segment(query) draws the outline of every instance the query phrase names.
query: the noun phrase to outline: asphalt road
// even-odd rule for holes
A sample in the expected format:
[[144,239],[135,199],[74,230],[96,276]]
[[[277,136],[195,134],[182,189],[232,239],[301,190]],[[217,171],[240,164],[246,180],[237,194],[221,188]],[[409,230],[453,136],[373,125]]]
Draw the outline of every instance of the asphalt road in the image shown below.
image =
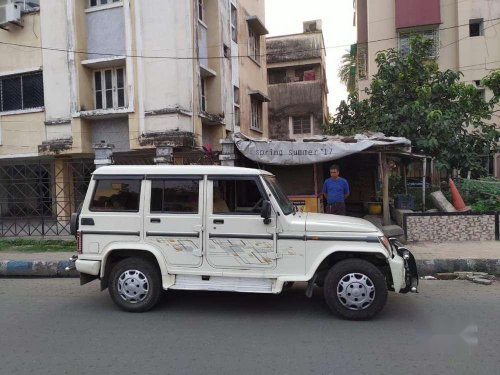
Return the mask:
[[205,292],[168,292],[155,310],[145,314],[124,313],[116,308],[106,292],[99,292],[97,281],[80,287],[77,279],[0,279],[0,374],[295,374],[497,374],[500,368],[500,281],[488,287],[464,281],[423,281],[419,295],[390,295],[386,307],[377,319],[367,322],[352,322],[339,320],[330,314],[318,288],[310,301],[304,295],[304,285],[299,285],[279,296]]

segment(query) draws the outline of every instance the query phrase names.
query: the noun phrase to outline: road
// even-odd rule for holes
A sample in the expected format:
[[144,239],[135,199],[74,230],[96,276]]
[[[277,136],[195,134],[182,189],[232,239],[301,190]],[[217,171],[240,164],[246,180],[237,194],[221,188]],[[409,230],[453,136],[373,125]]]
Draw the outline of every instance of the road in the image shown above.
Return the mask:
[[169,291],[155,310],[145,314],[124,313],[116,308],[106,292],[99,292],[97,281],[80,287],[77,279],[0,279],[0,374],[293,374],[496,374],[500,366],[500,281],[488,287],[464,281],[422,281],[419,295],[390,295],[386,307],[377,319],[367,322],[351,322],[337,319],[330,314],[322,298],[321,289],[317,289],[312,299],[304,297],[304,285],[297,285],[279,296],[205,292]]

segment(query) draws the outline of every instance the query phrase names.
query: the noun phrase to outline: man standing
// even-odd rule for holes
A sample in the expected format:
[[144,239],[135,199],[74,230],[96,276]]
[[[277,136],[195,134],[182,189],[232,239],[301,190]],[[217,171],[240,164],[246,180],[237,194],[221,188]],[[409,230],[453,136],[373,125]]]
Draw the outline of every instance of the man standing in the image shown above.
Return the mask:
[[349,196],[350,192],[349,187],[347,180],[339,176],[339,165],[332,165],[330,168],[330,178],[326,179],[324,183],[322,192],[323,198],[327,200],[326,213],[331,214],[342,215],[346,215],[345,199]]

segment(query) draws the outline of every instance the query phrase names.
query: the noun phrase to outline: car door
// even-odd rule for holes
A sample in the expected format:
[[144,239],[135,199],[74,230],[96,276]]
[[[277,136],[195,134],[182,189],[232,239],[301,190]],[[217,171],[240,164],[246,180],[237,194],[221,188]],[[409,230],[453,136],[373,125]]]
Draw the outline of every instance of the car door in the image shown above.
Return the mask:
[[146,181],[147,197],[145,202],[144,217],[144,224],[146,241],[160,248],[168,264],[176,266],[193,267],[198,267],[202,265],[203,241],[203,207],[204,185],[202,176],[153,176]]
[[209,176],[207,183],[207,220],[206,225],[207,261],[213,268],[224,268],[251,269],[274,268],[276,264],[276,214],[273,210],[270,222],[266,225],[261,215],[261,206],[266,197],[265,191],[258,176],[239,177],[221,176]]

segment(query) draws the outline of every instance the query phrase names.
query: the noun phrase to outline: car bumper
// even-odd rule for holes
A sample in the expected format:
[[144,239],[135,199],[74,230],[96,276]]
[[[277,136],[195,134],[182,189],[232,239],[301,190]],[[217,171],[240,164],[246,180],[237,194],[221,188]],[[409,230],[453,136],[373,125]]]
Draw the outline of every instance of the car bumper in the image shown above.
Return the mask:
[[413,292],[414,293],[418,293],[418,273],[415,259],[412,253],[405,247],[394,241],[390,241],[393,249],[393,258],[388,260],[392,272],[394,289],[396,292],[403,293]]

